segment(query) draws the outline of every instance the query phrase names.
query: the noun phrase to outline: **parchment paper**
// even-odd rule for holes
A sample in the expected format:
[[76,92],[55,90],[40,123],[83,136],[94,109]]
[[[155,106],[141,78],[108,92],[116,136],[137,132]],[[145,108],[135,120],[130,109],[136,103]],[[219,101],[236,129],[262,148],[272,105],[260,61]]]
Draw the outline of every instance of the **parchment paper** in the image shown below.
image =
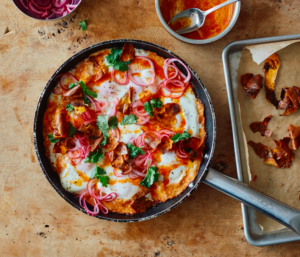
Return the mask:
[[[284,87],[300,86],[300,43],[291,42],[286,42],[286,44],[271,44],[270,47],[266,44],[259,46],[248,47],[242,51],[237,77],[238,81],[238,97],[240,106],[242,125],[246,141],[252,140],[255,142],[259,142],[272,148],[276,147],[273,139],[278,140],[288,136],[287,128],[289,124],[300,126],[300,111],[288,116],[283,117],[279,116],[285,110],[277,110],[272,104],[268,103],[265,97],[265,88],[261,90],[255,99],[248,98],[244,89],[241,85],[240,80],[241,75],[247,73],[260,74],[264,77],[263,67],[264,61],[258,65],[254,61],[254,57],[257,62],[258,57],[263,56],[264,60],[276,51],[280,57],[281,64],[276,81],[275,90],[277,99],[280,98],[281,89]],[[263,159],[259,158],[255,153],[252,148],[247,146],[245,142],[249,165],[248,169],[250,181],[249,182],[250,186],[278,200],[294,207],[300,209],[300,150],[294,151],[295,158],[290,168],[286,169],[281,169],[265,164]],[[272,114],[273,116],[267,128],[273,132],[271,138],[264,137],[258,132],[254,134],[249,127],[252,122],[263,121],[264,118]],[[285,227],[284,226],[269,218],[257,212],[257,221],[262,227],[264,232],[279,230]],[[252,181],[255,174],[257,176],[256,180]]]

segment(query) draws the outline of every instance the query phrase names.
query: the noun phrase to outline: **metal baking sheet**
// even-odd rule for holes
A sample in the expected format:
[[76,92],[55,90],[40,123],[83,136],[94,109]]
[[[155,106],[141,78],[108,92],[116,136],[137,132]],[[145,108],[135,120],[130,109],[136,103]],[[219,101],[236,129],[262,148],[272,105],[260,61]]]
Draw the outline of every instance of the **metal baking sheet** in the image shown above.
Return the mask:
[[[238,179],[244,183],[248,183],[247,163],[243,137],[243,133],[237,96],[237,87],[236,78],[239,61],[232,61],[235,60],[240,59],[241,53],[245,46],[260,44],[300,39],[300,34],[293,35],[281,36],[248,40],[236,41],[229,44],[224,48],[222,56],[225,80],[232,127],[234,149]],[[245,236],[249,243],[256,246],[264,246],[300,240],[300,236],[293,232],[287,228],[278,231],[270,232],[264,232],[256,221],[255,218],[255,210],[242,204],[242,211]]]

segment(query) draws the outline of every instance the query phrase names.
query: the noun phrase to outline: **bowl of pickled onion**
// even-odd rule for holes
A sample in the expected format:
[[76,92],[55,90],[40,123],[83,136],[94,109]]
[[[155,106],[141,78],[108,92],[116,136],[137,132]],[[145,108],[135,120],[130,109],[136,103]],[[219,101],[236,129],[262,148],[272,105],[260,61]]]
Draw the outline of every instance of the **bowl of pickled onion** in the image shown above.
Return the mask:
[[12,0],[18,9],[26,15],[32,18],[40,20],[54,20],[62,18],[68,15],[74,11],[78,7],[82,0]]
[[236,22],[240,13],[241,3],[240,1],[231,4],[221,8],[207,15],[204,23],[202,27],[197,30],[190,33],[179,35],[175,31],[185,27],[188,23],[188,21],[184,20],[176,22],[173,24],[168,24],[169,21],[177,14],[185,10],[192,8],[197,8],[203,11],[205,11],[226,1],[227,0],[188,0],[190,1],[182,0],[155,0],[156,11],[161,22],[167,31],[175,37],[185,42],[195,44],[205,44],[213,42],[221,38],[227,34],[232,28]]

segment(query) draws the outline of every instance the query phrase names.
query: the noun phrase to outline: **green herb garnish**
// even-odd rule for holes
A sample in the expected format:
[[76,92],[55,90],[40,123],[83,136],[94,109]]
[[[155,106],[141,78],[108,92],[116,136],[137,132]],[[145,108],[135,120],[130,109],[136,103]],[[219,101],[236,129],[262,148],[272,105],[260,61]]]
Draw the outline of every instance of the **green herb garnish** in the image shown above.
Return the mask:
[[131,115],[127,115],[123,116],[123,117],[120,124],[123,125],[127,125],[134,124],[136,123],[138,118],[136,117],[138,116],[134,115],[130,114]]
[[69,121],[68,125],[69,123],[69,137],[74,137],[72,136],[76,133],[76,129]]
[[59,140],[53,138],[53,134],[49,134],[48,136],[49,140],[51,143],[55,143],[59,141]]
[[77,86],[77,82],[75,83],[70,83],[68,87],[70,89],[71,89]]
[[151,117],[154,108],[161,108],[163,104],[159,97],[155,99],[151,98],[150,102],[147,102],[144,104],[144,108],[145,110],[149,115]]
[[158,180],[159,174],[157,171],[158,171],[158,168],[154,166],[153,166],[149,168],[147,168],[147,172],[146,177],[140,182],[140,186],[141,185],[145,187],[150,188],[152,184]]
[[122,52],[122,49],[118,48],[113,48],[110,53],[107,57],[107,60],[111,67],[112,65],[113,67],[113,68],[122,72],[129,70],[128,64],[129,65],[131,61],[126,62],[120,61],[120,57]]
[[84,95],[83,98],[84,103],[87,107],[88,106],[89,100],[87,97],[87,96]]
[[130,153],[130,157],[134,158],[138,157],[136,156],[141,154],[143,155],[146,153],[139,147],[137,147],[129,143],[126,145]]
[[111,129],[115,129],[118,125],[118,120],[116,116],[112,116],[111,118],[110,116],[108,123]]
[[109,176],[102,176],[106,174],[105,170],[103,168],[97,167],[96,167],[92,174],[90,178],[93,179],[95,176],[97,180],[101,182],[102,186],[107,187],[108,183],[110,179]]
[[73,105],[71,104],[67,104],[66,106],[66,110],[69,112],[73,111],[74,109]]
[[108,142],[108,138],[106,137],[104,137],[103,141],[98,145],[103,146],[105,146]]
[[[69,89],[71,89],[78,85],[80,85],[84,93],[85,94],[90,96],[94,98],[97,98],[98,94],[94,92],[93,92],[87,87],[83,81],[79,81],[75,83],[70,83],[69,85]],[[86,97],[86,101],[84,98],[85,103],[88,103],[88,99]]]
[[89,155],[85,158],[84,163],[91,162],[96,164],[104,155],[101,148],[98,148],[97,151],[93,152],[89,152]]
[[188,139],[190,138],[190,134],[188,132],[184,131],[183,131],[182,135],[179,133],[178,133],[171,138],[174,143],[176,143],[180,141],[181,140]]
[[87,28],[86,19],[85,20],[80,22],[79,25],[82,29],[82,31],[86,31]]
[[108,116],[106,115],[99,115],[97,118],[97,124],[98,128],[102,131],[104,138],[108,138],[109,136],[109,131]]

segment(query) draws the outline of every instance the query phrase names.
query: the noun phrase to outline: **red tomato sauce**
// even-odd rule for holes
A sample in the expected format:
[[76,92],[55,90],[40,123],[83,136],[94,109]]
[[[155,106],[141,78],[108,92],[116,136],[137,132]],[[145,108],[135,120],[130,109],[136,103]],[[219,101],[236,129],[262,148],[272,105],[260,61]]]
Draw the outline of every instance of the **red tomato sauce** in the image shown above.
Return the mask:
[[[232,18],[235,4],[230,4],[215,11],[206,16],[205,22],[202,27],[195,31],[187,34],[182,35],[187,38],[199,40],[211,38],[219,34],[224,31],[229,24]],[[197,8],[203,11],[205,11],[226,1],[227,0],[161,0],[160,3],[161,12],[164,19],[167,23],[171,20],[170,19],[180,12],[190,8]],[[190,23],[189,19],[178,19],[175,23],[170,25],[170,28],[175,31],[185,27]]]

